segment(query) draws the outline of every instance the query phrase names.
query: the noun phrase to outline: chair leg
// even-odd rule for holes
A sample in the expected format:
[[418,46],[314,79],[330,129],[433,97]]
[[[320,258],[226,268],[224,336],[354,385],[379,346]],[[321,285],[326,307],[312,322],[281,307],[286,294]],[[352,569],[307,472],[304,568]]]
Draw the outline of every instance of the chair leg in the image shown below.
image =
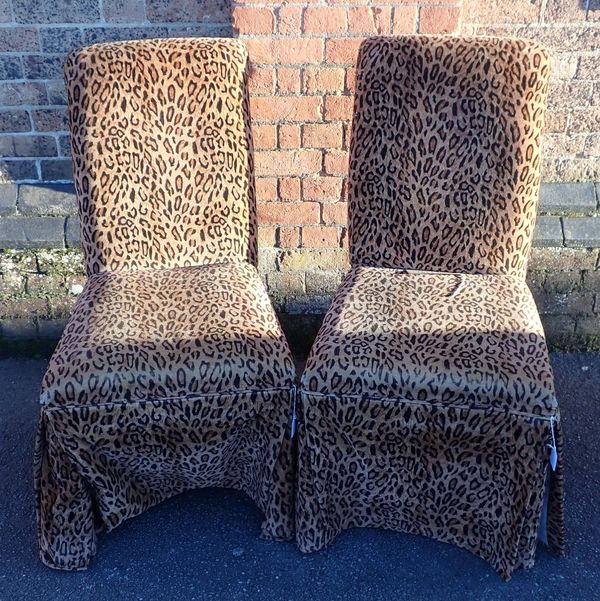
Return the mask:
[[34,471],[36,496],[37,526],[41,561],[50,568],[69,570],[81,570],[87,567],[95,553],[96,541],[92,499],[88,488],[68,454],[61,448],[48,423],[46,416],[42,411],[37,435],[34,459]]

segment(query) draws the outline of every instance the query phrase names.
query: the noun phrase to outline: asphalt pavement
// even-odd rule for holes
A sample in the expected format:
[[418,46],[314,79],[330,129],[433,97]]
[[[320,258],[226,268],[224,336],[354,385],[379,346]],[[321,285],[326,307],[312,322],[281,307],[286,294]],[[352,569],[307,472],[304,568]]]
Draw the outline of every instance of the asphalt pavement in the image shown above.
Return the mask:
[[258,538],[261,514],[242,493],[216,489],[199,490],[180,495],[123,524],[113,532],[99,535],[98,554],[88,571],[62,572],[43,567],[37,556],[32,483],[32,454],[38,407],[38,388],[46,363],[44,359],[11,358],[0,361],[0,601],[73,601],[186,600],[193,601],[241,600],[280,601],[375,600],[514,601],[600,600],[600,354],[553,354],[552,357],[566,440],[566,466],[568,549],[567,557],[557,557],[540,545],[535,568],[519,572],[506,584],[487,564],[466,551],[421,537],[373,529],[357,529],[345,532],[325,551],[303,556],[291,543],[266,542]]

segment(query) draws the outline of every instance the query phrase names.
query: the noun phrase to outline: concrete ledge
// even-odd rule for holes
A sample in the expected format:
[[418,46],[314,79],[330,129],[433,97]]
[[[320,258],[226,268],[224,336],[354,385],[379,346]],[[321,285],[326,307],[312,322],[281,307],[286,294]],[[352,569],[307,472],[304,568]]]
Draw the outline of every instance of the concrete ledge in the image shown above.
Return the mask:
[[76,199],[73,184],[40,186],[36,185],[23,184],[19,186],[17,202],[17,212],[22,215],[45,216],[64,216],[71,215],[77,212]]
[[542,184],[540,194],[540,210],[543,212],[575,212],[577,213],[594,212],[598,210],[598,200],[596,194],[596,187],[600,185],[592,182],[584,182],[582,183],[548,183]]
[[0,217],[0,248],[22,249],[33,248],[63,248],[65,244],[65,223],[64,218],[56,217],[21,217]]
[[16,212],[18,186],[15,184],[0,184],[0,216],[14,215]]
[[[12,248],[17,249],[47,246],[51,248],[64,247],[80,247],[79,227],[75,194],[73,184],[0,184],[0,248]],[[540,215],[534,235],[534,245],[538,247],[577,247],[600,248],[600,183],[584,182],[580,183],[542,183],[540,198]]]
[[563,218],[563,221],[566,246],[592,248],[596,248],[600,247],[600,217],[596,216],[584,218],[573,218],[569,217]]
[[539,247],[562,247],[564,244],[564,237],[561,219],[560,217],[548,216],[542,216],[544,215],[538,217],[534,234],[534,246]]
[[[4,356],[25,355],[31,356],[40,354],[50,356],[54,350],[66,324],[67,319],[31,319],[16,318],[0,320],[0,358]],[[558,315],[542,314],[541,318],[546,334],[548,345],[551,351],[600,351],[600,316],[594,315],[577,318],[567,315]],[[308,354],[324,318],[324,313],[304,314],[278,313],[279,320],[294,356],[305,358]]]

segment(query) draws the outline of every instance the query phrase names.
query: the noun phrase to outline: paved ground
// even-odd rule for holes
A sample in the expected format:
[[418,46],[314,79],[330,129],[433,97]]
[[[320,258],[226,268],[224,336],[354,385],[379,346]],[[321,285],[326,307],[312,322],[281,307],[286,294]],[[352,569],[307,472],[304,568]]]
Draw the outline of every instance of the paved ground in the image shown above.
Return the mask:
[[329,550],[308,556],[301,555],[292,545],[258,540],[260,514],[242,494],[213,489],[184,494],[165,503],[100,538],[98,554],[90,570],[78,573],[58,572],[44,567],[37,561],[32,497],[31,456],[37,411],[37,389],[45,364],[44,360],[14,359],[0,360],[0,478],[0,601],[198,600],[325,601],[330,599],[357,600],[511,600],[600,600],[600,354],[556,354],[553,358],[566,435],[569,551],[566,558],[558,558],[540,547],[536,566],[530,571],[518,573],[507,585],[483,562],[462,550],[423,538],[378,530],[355,530],[344,533]]

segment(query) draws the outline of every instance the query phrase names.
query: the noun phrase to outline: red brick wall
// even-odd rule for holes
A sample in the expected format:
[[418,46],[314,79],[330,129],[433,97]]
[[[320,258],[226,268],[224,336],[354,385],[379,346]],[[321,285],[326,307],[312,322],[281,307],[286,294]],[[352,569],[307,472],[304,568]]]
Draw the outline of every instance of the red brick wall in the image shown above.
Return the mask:
[[[327,296],[336,285],[346,265],[346,175],[357,48],[366,35],[383,34],[456,32],[459,28],[462,0],[435,0],[420,2],[373,0],[331,0],[327,2],[246,0],[234,3],[232,13],[234,31],[247,44],[252,64],[250,88],[256,163],[262,266],[271,290],[290,310],[319,309],[314,296]],[[302,306],[302,296],[308,298],[306,307]]]

